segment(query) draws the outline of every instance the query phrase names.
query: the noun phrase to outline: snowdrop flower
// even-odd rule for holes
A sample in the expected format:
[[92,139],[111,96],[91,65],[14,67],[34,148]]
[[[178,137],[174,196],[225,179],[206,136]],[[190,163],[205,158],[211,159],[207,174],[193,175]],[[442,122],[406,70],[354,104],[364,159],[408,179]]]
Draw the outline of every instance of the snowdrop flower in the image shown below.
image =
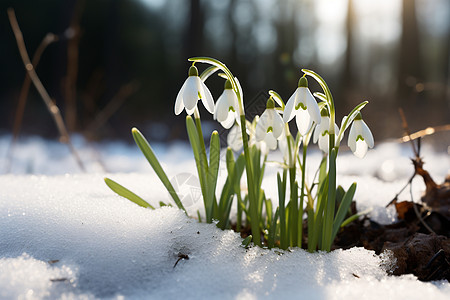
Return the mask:
[[369,128],[366,124],[362,119],[361,113],[358,113],[353,122],[349,134],[348,141],[348,145],[356,157],[362,158],[366,155],[368,148],[372,148],[374,145],[374,139],[372,134]]
[[278,139],[278,146],[283,156],[285,162],[286,161],[289,159],[289,149],[288,144],[286,131],[286,127],[284,127],[283,131],[279,138]]
[[313,96],[308,88],[308,82],[306,77],[301,77],[298,83],[298,87],[291,97],[288,100],[284,112],[283,121],[286,123],[296,117],[296,121],[299,132],[302,135],[306,135],[311,128],[314,121],[318,125],[321,121],[321,116],[319,108],[317,103]]
[[214,104],[212,96],[208,88],[203,82],[198,75],[198,71],[195,66],[191,66],[189,70],[189,76],[184,83],[179,92],[176,99],[174,111],[177,116],[185,109],[186,109],[187,114],[191,115],[196,109],[198,100],[201,99],[205,107],[210,113],[214,114]]
[[240,124],[239,106],[237,97],[235,92],[233,91],[231,83],[228,79],[225,83],[225,88],[222,94],[218,99],[215,108],[214,115],[214,119],[219,121],[224,128],[229,129],[236,121]]
[[283,119],[281,117],[275,109],[275,104],[273,99],[269,98],[266,109],[260,118],[256,125],[255,136],[257,141],[259,142],[267,139],[275,142],[275,149],[277,144],[276,139],[282,134],[284,125]]
[[[329,152],[329,137],[330,119],[326,110],[327,109],[323,109],[321,112],[321,119],[320,124],[316,126],[314,133],[313,140],[314,143],[318,143],[319,148],[324,152],[327,153]],[[335,136],[337,136],[339,132],[339,127],[335,124],[334,123],[335,129]],[[338,140],[334,142],[338,143]]]
[[243,146],[243,141],[241,132],[241,128],[239,124],[235,124],[229,132],[227,137],[227,141],[228,145],[233,151],[238,152]]
[[269,150],[275,150],[277,146],[277,139],[274,137],[272,132],[269,133],[265,135],[264,139],[260,141],[257,140],[256,135],[256,128],[258,123],[259,123],[260,118],[257,114],[253,121],[247,127],[249,135],[249,147],[255,146],[260,150],[263,155],[267,155],[269,152]]

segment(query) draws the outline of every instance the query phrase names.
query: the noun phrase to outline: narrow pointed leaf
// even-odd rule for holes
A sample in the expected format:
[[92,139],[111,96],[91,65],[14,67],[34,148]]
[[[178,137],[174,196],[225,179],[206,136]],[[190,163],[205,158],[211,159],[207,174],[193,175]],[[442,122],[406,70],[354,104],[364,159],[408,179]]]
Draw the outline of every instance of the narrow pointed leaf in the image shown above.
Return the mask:
[[341,202],[339,207],[334,221],[333,226],[332,241],[335,237],[347,213],[353,199],[356,189],[357,185],[355,181],[350,187],[344,195]]
[[104,178],[104,180],[108,187],[116,193],[121,196],[131,201],[140,206],[147,208],[155,209],[154,207],[137,195],[131,191],[124,187],[118,183],[108,178]]
[[175,190],[169,180],[167,176],[155,155],[153,150],[145,138],[137,128],[132,128],[132,134],[134,139],[136,143],[150,164],[161,181],[164,185],[175,202],[178,208],[186,211],[184,207]]

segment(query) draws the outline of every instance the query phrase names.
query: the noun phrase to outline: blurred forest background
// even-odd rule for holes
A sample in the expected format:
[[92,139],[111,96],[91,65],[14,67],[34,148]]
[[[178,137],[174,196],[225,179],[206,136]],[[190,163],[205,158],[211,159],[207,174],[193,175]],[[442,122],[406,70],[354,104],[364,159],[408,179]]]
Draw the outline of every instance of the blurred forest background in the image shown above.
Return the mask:
[[[42,51],[36,71],[50,95],[59,107],[70,132],[83,134],[90,139],[125,139],[131,142],[130,128],[137,125],[151,140],[166,141],[186,138],[184,116],[174,116],[173,107],[176,96],[187,75],[189,64],[187,58],[195,56],[211,56],[223,61],[241,81],[247,105],[253,101],[267,101],[267,90],[274,89],[286,101],[295,89],[303,67],[315,70],[327,81],[335,98],[338,121],[357,104],[368,99],[370,104],[363,110],[363,117],[373,130],[376,141],[401,137],[403,133],[398,108],[402,106],[412,131],[450,123],[450,0],[225,0],[218,1],[208,0],[40,0],[1,0],[0,93],[0,133],[11,133],[18,123],[16,117],[25,71],[6,12],[8,7],[14,8],[30,57],[34,55],[47,33],[54,33],[57,38]],[[36,134],[51,138],[58,137],[56,127],[36,89],[30,86],[21,127],[21,135]],[[223,80],[214,76],[206,81],[215,99],[222,93]],[[311,91],[320,91],[319,86],[310,80]],[[203,108],[201,115],[211,119]]]

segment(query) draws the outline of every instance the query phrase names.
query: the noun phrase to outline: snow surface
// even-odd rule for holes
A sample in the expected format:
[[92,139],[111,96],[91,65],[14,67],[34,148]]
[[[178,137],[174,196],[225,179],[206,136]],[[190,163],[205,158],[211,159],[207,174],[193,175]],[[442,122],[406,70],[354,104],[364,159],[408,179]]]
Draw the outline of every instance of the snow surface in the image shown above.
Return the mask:
[[[423,283],[411,275],[397,277],[386,274],[395,264],[388,252],[378,257],[374,252],[359,248],[311,254],[297,248],[286,251],[253,247],[245,249],[240,246],[242,239],[233,231],[221,231],[212,224],[199,223],[174,208],[144,209],[114,194],[102,181],[107,176],[123,184],[156,206],[160,201],[169,202],[169,195],[135,146],[114,142],[90,146],[81,139],[74,139],[89,172],[85,174],[81,173],[64,145],[30,137],[20,142],[15,152],[11,175],[0,175],[0,299],[91,299],[95,298],[130,299],[152,298],[221,299],[293,298],[310,299],[423,299],[424,295],[431,299],[449,299],[450,286],[448,282]],[[379,144],[363,161],[343,152],[338,161],[339,183],[347,187],[354,181],[358,182],[356,197],[358,209],[373,208],[370,216],[381,222],[388,223],[396,219],[394,212],[383,208],[406,182],[413,172],[409,159],[411,152],[409,146],[395,143]],[[170,145],[153,145],[170,178],[182,173],[195,174],[195,167],[189,147],[181,143]],[[434,153],[431,147],[424,146],[422,152],[426,166],[436,181],[441,182],[449,171],[450,161],[448,153]],[[268,195],[276,199],[276,165],[269,165],[264,183]],[[311,150],[308,166],[311,177],[320,160],[320,153]],[[0,137],[0,169],[5,163],[5,155],[10,136]],[[418,202],[424,186],[419,178],[414,181],[413,192],[414,200]],[[174,267],[180,253],[188,255],[189,260],[182,260]],[[198,200],[190,207],[193,211],[202,204]],[[408,190],[399,199],[410,199]],[[108,174],[102,171],[102,164],[107,167]]]

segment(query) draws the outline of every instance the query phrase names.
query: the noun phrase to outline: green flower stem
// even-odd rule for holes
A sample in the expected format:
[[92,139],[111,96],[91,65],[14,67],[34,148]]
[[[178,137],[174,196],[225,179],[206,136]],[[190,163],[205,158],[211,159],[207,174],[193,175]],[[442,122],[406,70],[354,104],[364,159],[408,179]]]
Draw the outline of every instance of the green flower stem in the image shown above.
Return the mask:
[[306,162],[307,146],[304,142],[303,149],[303,153],[301,169],[302,173],[301,186],[300,203],[299,205],[298,236],[298,243],[299,247],[302,247],[303,224],[303,213],[304,213],[303,209],[305,193],[305,186],[306,174],[305,176],[306,168]]
[[280,248],[283,249],[287,249],[288,245],[287,231],[286,224],[286,214],[285,199],[286,187],[287,169],[283,169],[283,177],[280,176],[280,173],[277,173],[278,198],[279,200],[279,212],[280,224],[279,222],[280,230]]
[[295,166],[291,166],[289,170],[290,182],[290,201],[291,205],[290,210],[290,215],[289,220],[291,231],[290,246],[293,247],[297,246],[298,240],[298,208],[297,185],[295,180],[296,174],[296,170]]
[[261,246],[261,242],[259,226],[258,203],[258,198],[254,181],[253,174],[253,170],[248,143],[248,137],[246,131],[246,125],[245,115],[240,115],[241,127],[241,132],[243,140],[244,153],[246,162],[246,169],[248,189],[249,205],[253,240],[256,245]]

